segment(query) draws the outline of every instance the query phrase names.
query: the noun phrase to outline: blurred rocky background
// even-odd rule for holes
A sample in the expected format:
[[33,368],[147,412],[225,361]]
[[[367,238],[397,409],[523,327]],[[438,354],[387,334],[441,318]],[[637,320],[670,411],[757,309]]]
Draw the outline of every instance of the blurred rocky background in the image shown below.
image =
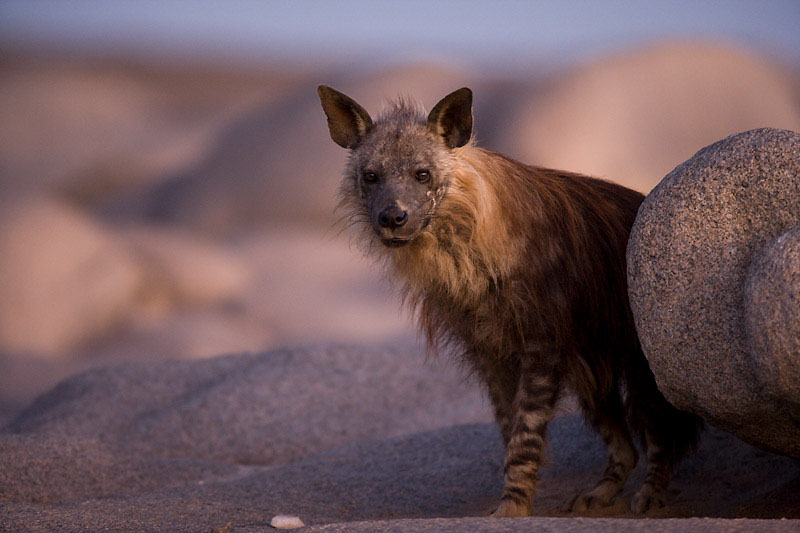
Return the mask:
[[373,113],[397,94],[412,95],[429,109],[442,95],[467,84],[475,91],[476,134],[481,144],[527,162],[604,176],[645,192],[700,148],[736,132],[765,126],[800,131],[800,9],[795,2],[773,2],[767,5],[670,3],[508,3],[200,2],[188,5],[174,2],[9,2],[0,4],[0,421],[7,421],[38,394],[72,373],[111,362],[195,358],[279,347],[328,343],[413,344],[416,338],[410,321],[379,272],[351,247],[334,210],[335,191],[347,153],[330,141],[314,87],[324,82],[352,96]]

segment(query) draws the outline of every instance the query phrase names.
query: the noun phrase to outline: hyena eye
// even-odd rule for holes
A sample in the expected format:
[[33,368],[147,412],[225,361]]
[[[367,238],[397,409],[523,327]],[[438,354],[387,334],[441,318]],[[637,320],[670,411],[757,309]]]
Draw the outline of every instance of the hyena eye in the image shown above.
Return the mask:
[[421,169],[416,172],[416,178],[420,183],[424,183],[430,180],[430,172],[426,169]]
[[370,171],[365,171],[363,175],[363,180],[367,183],[374,183],[378,181],[378,177],[377,173]]

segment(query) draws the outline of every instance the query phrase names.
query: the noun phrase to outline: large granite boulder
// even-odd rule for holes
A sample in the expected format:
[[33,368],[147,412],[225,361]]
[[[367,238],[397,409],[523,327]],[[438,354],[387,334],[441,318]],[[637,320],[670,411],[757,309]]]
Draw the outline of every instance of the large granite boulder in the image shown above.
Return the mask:
[[660,389],[676,407],[699,414],[710,423],[764,449],[800,458],[800,227],[800,133],[766,128],[736,134],[705,148],[668,174],[643,202],[634,225],[628,249],[628,279],[631,304],[642,345]]

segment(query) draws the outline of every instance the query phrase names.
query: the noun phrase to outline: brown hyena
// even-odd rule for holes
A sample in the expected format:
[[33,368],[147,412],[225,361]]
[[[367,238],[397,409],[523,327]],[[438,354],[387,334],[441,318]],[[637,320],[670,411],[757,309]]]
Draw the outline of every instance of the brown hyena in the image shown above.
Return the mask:
[[591,490],[576,497],[566,508],[577,511],[608,505],[620,491],[639,458],[628,428],[638,437],[647,457],[646,479],[630,505],[637,514],[664,505],[672,466],[696,443],[700,420],[671,406],[659,392],[639,344],[627,298],[625,252],[629,233],[643,195],[616,184],[572,173],[528,166],[472,144],[472,92],[465,87],[441,99],[427,117],[415,106],[401,99],[375,121],[352,98],[323,85],[318,90],[333,141],[351,151],[341,188],[342,201],[353,223],[363,231],[359,238],[371,255],[385,261],[390,276],[400,281],[406,301],[416,309],[419,323],[432,348],[446,344],[458,347],[468,365],[486,385],[505,444],[504,488],[496,516],[528,516],[547,427],[563,389],[574,390],[587,420],[604,439],[611,457],[601,478]]

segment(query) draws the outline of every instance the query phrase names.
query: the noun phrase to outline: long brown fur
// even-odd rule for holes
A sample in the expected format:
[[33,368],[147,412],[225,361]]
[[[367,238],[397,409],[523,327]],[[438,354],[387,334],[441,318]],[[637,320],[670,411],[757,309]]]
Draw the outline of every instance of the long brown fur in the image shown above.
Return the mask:
[[[664,504],[671,466],[695,444],[700,425],[696,417],[676,410],[661,396],[639,345],[627,297],[625,253],[629,233],[643,195],[614,183],[568,172],[528,166],[470,143],[437,153],[437,173],[446,177],[432,193],[434,199],[429,222],[407,246],[389,249],[374,237],[358,177],[360,156],[353,154],[340,191],[342,205],[356,226],[364,229],[359,238],[369,254],[385,264],[389,277],[400,284],[406,303],[413,309],[432,350],[453,347],[486,385],[506,444],[505,489],[497,516],[528,515],[546,427],[558,397],[565,388],[575,391],[588,420],[604,437],[612,455],[607,470],[594,490],[577,498],[566,507],[575,511],[609,503],[623,485],[638,458],[627,429],[629,425],[647,453],[648,467],[646,482],[632,504],[637,513]],[[371,125],[373,137],[385,143],[420,134],[425,118],[408,102],[401,102]]]

